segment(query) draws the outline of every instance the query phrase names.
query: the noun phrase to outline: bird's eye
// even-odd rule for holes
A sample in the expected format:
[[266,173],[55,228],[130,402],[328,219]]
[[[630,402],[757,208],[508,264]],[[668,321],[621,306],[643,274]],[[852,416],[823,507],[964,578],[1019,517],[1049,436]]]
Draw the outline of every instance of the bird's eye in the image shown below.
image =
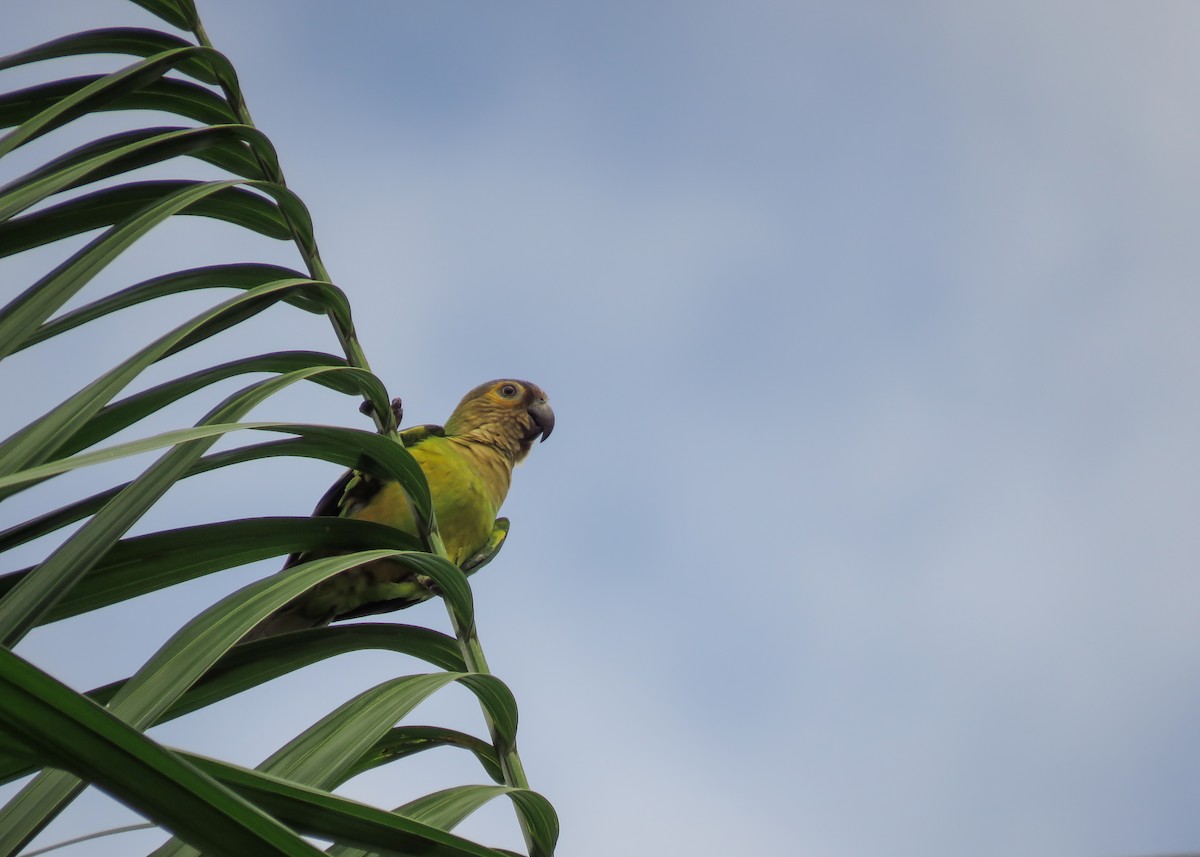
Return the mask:
[[512,398],[516,396],[518,391],[517,387],[513,384],[504,384],[499,390],[501,396],[505,398]]

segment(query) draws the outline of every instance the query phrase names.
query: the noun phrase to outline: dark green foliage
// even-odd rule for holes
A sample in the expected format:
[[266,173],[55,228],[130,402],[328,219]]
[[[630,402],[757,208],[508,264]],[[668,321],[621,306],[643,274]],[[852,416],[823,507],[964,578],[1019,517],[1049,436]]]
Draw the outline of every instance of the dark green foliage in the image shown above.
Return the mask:
[[[0,60],[0,70],[62,58],[123,54],[132,61],[118,71],[59,79],[0,95],[0,158],[94,112],[159,111],[161,121],[86,141],[0,187],[0,256],[16,254],[88,232],[98,233],[0,308],[0,360],[33,347],[70,353],[76,331],[99,319],[181,293],[216,294],[210,306],[170,330],[134,330],[136,353],[114,367],[96,367],[95,378],[0,443],[0,501],[19,514],[22,492],[62,473],[149,451],[160,456],[130,481],[11,525],[0,536],[0,553],[54,537],[38,563],[0,578],[0,782],[41,771],[0,812],[0,857],[15,854],[88,784],[95,784],[177,837],[158,853],[316,854],[301,833],[332,839],[338,854],[499,855],[447,832],[476,808],[501,794],[511,797],[532,855],[551,855],[558,830],[552,807],[528,788],[515,749],[518,709],[507,687],[488,672],[475,634],[471,592],[464,572],[444,558],[424,476],[398,440],[388,390],[370,370],[355,334],[349,302],[323,269],[305,204],[285,186],[272,143],[252,126],[233,67],[210,43],[189,0],[134,0],[180,33],[116,27],[71,35]],[[126,534],[177,482],[197,473],[221,471],[233,479],[260,460],[282,456],[317,458],[401,482],[410,497],[422,530],[420,540],[382,525],[346,520],[269,517],[213,522],[131,537]],[[143,731],[327,658],[378,647],[422,659],[436,671],[396,677],[339,705],[298,737],[280,736],[281,748],[255,772],[174,750],[147,738]],[[251,584],[201,611],[127,679],[81,695],[21,658],[17,649],[29,630],[203,576],[301,551],[327,554]],[[437,583],[457,637],[413,626],[380,623],[321,629],[237,645],[243,634],[295,595],[360,562],[387,556],[399,559]],[[180,215],[203,215],[296,247],[296,269],[250,261],[169,272],[113,291],[69,312],[62,307],[135,243],[153,240],[154,227]],[[439,791],[390,812],[337,797],[328,791],[359,773],[437,746],[468,750],[490,783]],[[301,342],[295,350],[245,354],[125,393],[143,372],[217,335],[235,349],[254,345],[238,326],[265,312],[284,328],[296,312],[324,315],[341,353],[332,355]],[[325,425],[241,422],[253,408],[297,382],[310,382],[369,403],[379,433]],[[456,682],[473,691],[490,729],[488,740],[439,726],[396,725],[421,700]],[[217,382],[252,375],[247,386],[216,400],[198,423],[115,443],[113,438],[186,397],[212,397]],[[288,437],[211,452],[221,438],[241,439],[249,429]],[[180,178],[132,181],[130,171],[164,163],[181,172]],[[484,566],[501,547],[508,522],[501,522],[488,549],[464,566],[468,572]],[[189,178],[186,169],[200,162],[229,176],[215,180]]]

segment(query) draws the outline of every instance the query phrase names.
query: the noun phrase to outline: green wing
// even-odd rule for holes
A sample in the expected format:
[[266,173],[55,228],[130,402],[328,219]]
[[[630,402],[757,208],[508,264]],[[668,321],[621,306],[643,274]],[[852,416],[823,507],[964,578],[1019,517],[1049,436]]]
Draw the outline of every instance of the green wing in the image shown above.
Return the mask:
[[[363,470],[349,470],[332,485],[322,497],[313,512],[313,516],[339,517],[344,515],[346,508],[351,505],[364,504],[377,493],[382,483],[379,479]],[[428,424],[411,427],[398,434],[406,448],[413,448],[428,438],[444,436],[444,428],[439,425]]]
[[445,435],[445,430],[443,426],[434,424],[424,424],[411,427],[399,432],[399,436],[405,447],[411,447],[418,444],[427,438],[433,436],[441,437]]
[[[322,496],[312,513],[313,517],[343,517],[347,508],[361,508],[378,492],[383,483],[376,477],[362,470],[347,470]],[[406,448],[412,448],[428,438],[444,436],[444,427],[434,424],[425,424],[411,427],[400,432],[399,436]],[[289,568],[301,562],[302,554],[292,552],[287,559],[283,568]]]

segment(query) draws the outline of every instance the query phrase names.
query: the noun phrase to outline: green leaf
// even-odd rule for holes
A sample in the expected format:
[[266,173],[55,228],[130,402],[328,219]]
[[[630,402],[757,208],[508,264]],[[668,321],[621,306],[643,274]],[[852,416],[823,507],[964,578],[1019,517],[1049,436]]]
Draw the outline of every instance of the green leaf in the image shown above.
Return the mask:
[[[446,670],[462,671],[463,663],[454,639],[433,630],[414,626],[388,623],[371,623],[311,629],[239,644],[225,654],[191,687],[157,718],[153,726],[202,708],[316,662],[348,652],[375,649],[413,656]],[[412,746],[406,753],[399,749],[397,739],[386,736],[362,758],[355,760],[350,776],[437,743],[433,736],[425,735],[423,747]],[[35,772],[38,766],[21,745],[4,744],[0,739],[0,784]],[[489,772],[499,769],[491,745],[471,736],[444,730],[433,730],[450,734],[439,743],[461,746],[474,752]],[[88,692],[88,697],[101,704],[108,704],[127,682],[123,680]],[[419,731],[432,727],[408,727]]]
[[[63,314],[44,324],[26,338],[17,351],[119,310],[158,298],[206,288],[224,288],[247,289],[274,281],[293,280],[307,280],[306,276],[298,271],[280,266],[253,263],[214,266],[190,269],[156,277],[118,291],[77,309]],[[334,299],[324,296],[319,300],[309,297],[305,291],[298,291],[285,297],[285,302],[310,312],[325,313]],[[340,290],[331,288],[331,294],[341,295]],[[345,303],[344,294],[340,302]]]
[[[154,341],[34,422],[21,429],[0,445],[0,474],[10,474],[24,467],[28,473],[64,446],[79,448],[106,437],[91,426],[91,420],[110,399],[146,368],[164,357],[226,329],[230,324],[261,311],[284,297],[288,292],[302,290],[321,296],[328,294],[321,285],[305,280],[270,283],[249,289],[188,320]],[[364,370],[342,366],[317,365],[288,372],[293,377],[315,377],[327,374],[341,376],[339,381],[325,383],[343,389],[356,389],[375,403],[386,401],[387,392],[377,378]],[[119,416],[116,427],[102,423],[99,428],[121,428]],[[150,397],[161,397],[164,392],[160,389]],[[138,412],[135,402],[133,416]]]
[[456,680],[476,693],[486,708],[494,698],[481,690],[488,685],[504,685],[492,676],[469,673],[446,672],[407,676],[385,682],[364,692],[335,710],[288,743],[259,766],[259,770],[316,787],[333,788],[355,774],[375,765],[365,762],[379,756],[390,744],[384,743],[394,724],[435,691]]
[[[113,135],[80,147],[9,183],[0,189],[0,221],[5,220],[55,194],[106,178],[183,155],[191,155],[226,168],[238,175],[251,179],[264,179],[260,161],[278,169],[274,151],[266,137],[255,129],[242,125],[218,125],[200,128],[156,128],[135,130]],[[24,232],[15,232],[14,246],[25,249],[33,239],[42,244],[54,239],[50,237],[32,239],[23,237],[31,229],[40,226],[52,234],[47,224],[36,219],[26,221]]]
[[551,857],[555,850],[560,830],[558,816],[551,803],[538,793],[527,789],[515,789],[509,792],[509,796],[525,823],[525,828],[531,833],[532,843],[529,857]]
[[494,722],[498,739],[502,743],[495,748],[500,755],[507,753],[515,746],[518,715],[515,699],[506,684],[495,676],[484,673],[469,673],[461,680],[478,698],[482,706]]
[[[0,640],[11,647],[31,628],[90,570],[103,554],[173,483],[191,468],[206,449],[235,424],[221,423],[222,418],[239,416],[279,390],[326,369],[316,368],[256,383],[229,397],[203,420],[199,428],[166,434],[169,438],[164,444],[162,435],[152,441],[120,445],[128,455],[130,450],[143,451],[165,445],[178,444],[96,513],[92,518],[35,570],[20,581],[0,603]],[[415,468],[417,480],[424,486],[424,476],[410,455],[392,440],[368,433],[325,427],[300,427],[299,434],[309,433],[334,443],[347,440],[347,432],[369,438],[382,465],[405,468],[404,478],[413,477],[407,468]],[[97,461],[96,454],[67,459],[66,470],[78,465],[80,461]],[[1,480],[15,479],[53,465],[44,465]],[[275,424],[265,424],[283,431],[296,431],[296,427],[285,428]]]
[[[323,439],[296,438],[262,443],[208,455],[202,458],[181,475],[180,479],[248,461],[284,456],[308,457],[339,463],[346,467],[355,467],[359,460],[358,452],[330,445]],[[0,551],[5,551],[88,517],[103,507],[131,484],[127,482],[62,507],[0,532]]]
[[[149,661],[116,692],[107,707],[110,712],[136,729],[146,729],[243,635],[268,614],[317,583],[357,564],[396,555],[395,551],[376,550],[302,563],[272,577],[256,582],[224,598],[183,627]],[[0,810],[0,855],[7,844],[26,841],[44,827],[79,793],[83,784],[73,776],[60,770],[41,773]],[[0,606],[5,607],[19,587]]]
[[[115,445],[96,451],[50,462],[0,477],[0,489],[33,483],[49,477],[83,467],[188,442],[210,440],[231,431],[247,429],[295,434],[310,440],[304,452],[333,461],[345,461],[347,449],[356,448],[355,466],[382,478],[400,482],[416,506],[421,504],[423,515],[432,516],[432,503],[423,472],[407,450],[393,439],[365,431],[329,426],[282,423],[202,423],[196,427],[171,431],[135,441]],[[315,367],[262,382],[246,390],[273,383],[290,383],[333,368]],[[452,580],[442,581],[443,572],[436,564],[420,570],[456,591],[462,588]]]
[[[207,125],[235,123],[239,121],[235,112],[224,98],[206,87],[187,81],[164,78],[142,85],[139,89],[123,91],[94,107],[98,111],[148,110],[173,114]],[[90,75],[66,79],[0,95],[0,128],[19,125],[32,120],[58,104],[77,95],[90,86],[106,79],[104,75]]]
[[[376,548],[420,550],[416,538],[389,526],[366,521],[335,518],[253,518],[184,528],[131,538],[116,543],[77,586],[44,617],[44,622],[51,622],[116,603],[221,570],[279,556],[320,549],[332,552]],[[32,569],[25,569],[0,576],[0,598],[14,587]]]
[[441,790],[411,801],[395,809],[396,813],[447,831],[451,830],[476,810],[494,798],[512,790],[506,786],[467,785]]
[[131,0],[137,5],[145,9],[170,24],[184,30],[195,30],[199,21],[192,0]]
[[[57,766],[87,779],[189,842],[214,854],[293,855],[297,857],[314,857],[320,853],[282,825],[182,759],[143,736],[139,732],[6,649],[0,647],[0,716],[8,733],[15,735]],[[27,843],[33,834],[22,836],[17,829],[0,826],[0,848],[7,854]]]
[[[347,778],[355,760],[373,748],[390,727],[435,691],[464,676],[461,672],[406,676],[388,681],[366,691],[339,707],[291,741],[258,766],[257,770],[288,782],[323,789],[333,788]],[[180,857],[193,852],[174,842],[170,842],[153,853],[152,857]]]
[[114,694],[107,707],[132,724],[145,728],[154,722],[247,632],[272,612],[321,582],[349,568],[378,559],[397,557],[402,551],[375,549],[308,561],[291,567],[240,589],[205,610],[178,632]]
[[[501,857],[501,852],[467,841],[427,824],[266,774],[196,756],[186,756],[199,768],[295,828],[307,834],[332,838],[340,842],[359,842],[372,854],[419,855],[423,857]],[[170,853],[169,847],[155,853]]]
[[[233,361],[189,374],[133,395],[101,409],[54,451],[57,456],[70,455],[105,439],[169,405],[214,383],[243,374],[264,373],[285,374],[315,367],[346,368],[343,358],[318,352],[278,352]],[[327,372],[311,376],[314,383],[348,394],[362,394],[366,385],[360,377],[347,377],[342,373]]]
[[231,181],[188,184],[162,198],[159,202],[139,211],[103,233],[0,310],[0,360],[8,355],[47,318],[132,243],[164,220],[199,200],[234,186],[239,182]]
[[327,789],[343,782],[354,762],[370,750],[392,726],[431,694],[466,674],[447,672],[400,677],[371,688],[342,705],[284,746],[261,764],[258,770],[296,782]]
[[[476,810],[494,798],[507,794],[526,814],[526,819],[532,819],[536,854],[549,855],[553,853],[558,834],[557,816],[549,802],[536,792],[504,786],[466,785],[443,790],[424,796],[397,808],[394,813],[446,831],[450,831]],[[329,857],[369,857],[371,851],[340,844],[326,850]]]
[[[12,125],[12,120],[19,119],[21,125],[0,140],[0,157],[31,141],[88,113],[101,109],[124,109],[129,102],[122,97],[149,88],[167,72],[181,64],[200,59],[233,74],[227,60],[209,47],[188,46],[164,51],[113,73],[96,78],[78,78],[53,85],[37,87],[8,94],[0,102],[0,122]],[[237,122],[236,116],[226,107],[224,118],[214,124]],[[62,89],[63,84],[76,86],[73,91]]]
[[354,762],[347,772],[347,779],[379,766],[416,753],[443,746],[453,746],[468,750],[475,755],[489,776],[498,783],[503,783],[503,774],[495,749],[491,744],[476,737],[459,731],[433,726],[400,726],[390,730],[366,753]]
[[[184,180],[133,182],[93,192],[0,224],[0,256],[15,254],[71,236],[119,223],[190,188],[205,187],[215,183]],[[207,217],[228,222],[279,240],[289,240],[292,236],[287,224],[274,204],[259,194],[221,182],[224,186],[197,197],[172,213]]]
[[[379,622],[316,628],[256,640],[236,646],[228,652],[192,687],[155,722],[160,723],[201,708],[306,666],[347,652],[375,649],[416,657],[448,671],[461,671],[463,664],[454,639],[437,631],[417,626]],[[111,698],[122,682],[94,692],[97,698]]]
[[[120,27],[97,29],[73,34],[0,58],[0,70],[49,59],[92,54],[123,54],[144,57],[183,47],[194,47],[192,43],[174,35],[145,28]],[[201,59],[180,62],[174,69],[206,83],[217,84],[218,79],[211,66]]]
[[408,552],[397,558],[406,565],[432,580],[436,588],[463,627],[473,627],[474,623],[473,597],[465,575],[460,569],[447,559],[430,553]]

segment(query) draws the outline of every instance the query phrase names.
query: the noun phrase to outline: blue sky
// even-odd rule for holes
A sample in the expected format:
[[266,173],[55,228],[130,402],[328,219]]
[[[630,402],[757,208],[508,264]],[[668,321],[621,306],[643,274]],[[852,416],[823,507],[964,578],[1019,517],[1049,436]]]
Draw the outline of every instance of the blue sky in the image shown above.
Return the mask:
[[[1200,10],[1192,4],[812,4],[768,2],[247,4],[198,0],[211,37],[237,66],[256,122],[276,143],[290,183],[312,209],[324,260],[352,301],[366,354],[415,422],[443,420],[463,392],[491,376],[530,377],[550,392],[559,427],[518,473],[505,512],[514,520],[511,543],[475,584],[483,644],[522,706],[521,751],[532,782],[562,814],[562,854],[860,854],[1095,855],[1171,853],[1200,848],[1194,784],[1200,774],[1200,653],[1196,630],[1200,425],[1197,320],[1200,117],[1195,108]],[[343,699],[408,666],[365,655],[276,683],[252,700],[158,730],[163,740],[252,763]],[[81,656],[61,648],[65,624],[32,635],[25,653],[82,687],[120,677],[201,606],[273,565],[155,595],[117,615],[80,620],[80,633],[117,627],[110,649]],[[206,481],[169,496],[142,529],[252,514],[305,514],[336,475],[328,466],[270,464],[252,486]],[[293,262],[285,249],[208,224],[171,225],[93,291],[190,264],[254,257]],[[39,3],[0,35],[3,52],[71,29],[147,19],[123,3]],[[466,761],[441,755],[353,782],[346,792],[386,805],[478,776]],[[0,374],[0,393],[25,407],[50,406],[94,373],[31,355]],[[253,416],[364,425],[350,401],[305,389]],[[256,348],[337,347],[317,321],[294,327],[258,322]],[[99,325],[83,340],[99,366],[132,350],[129,325]],[[462,831],[513,848],[520,840],[507,807],[496,805]],[[422,709],[417,719],[479,729],[468,697],[450,695]],[[92,827],[109,808],[98,798],[62,822],[61,835]],[[140,316],[158,326],[200,306],[180,300]],[[3,269],[22,283],[61,250]],[[39,494],[49,508],[59,490],[116,479],[110,469]],[[441,625],[440,607],[426,604],[402,618]],[[131,846],[107,841],[74,853],[125,855]],[[74,139],[65,130],[46,142],[56,154]]]

